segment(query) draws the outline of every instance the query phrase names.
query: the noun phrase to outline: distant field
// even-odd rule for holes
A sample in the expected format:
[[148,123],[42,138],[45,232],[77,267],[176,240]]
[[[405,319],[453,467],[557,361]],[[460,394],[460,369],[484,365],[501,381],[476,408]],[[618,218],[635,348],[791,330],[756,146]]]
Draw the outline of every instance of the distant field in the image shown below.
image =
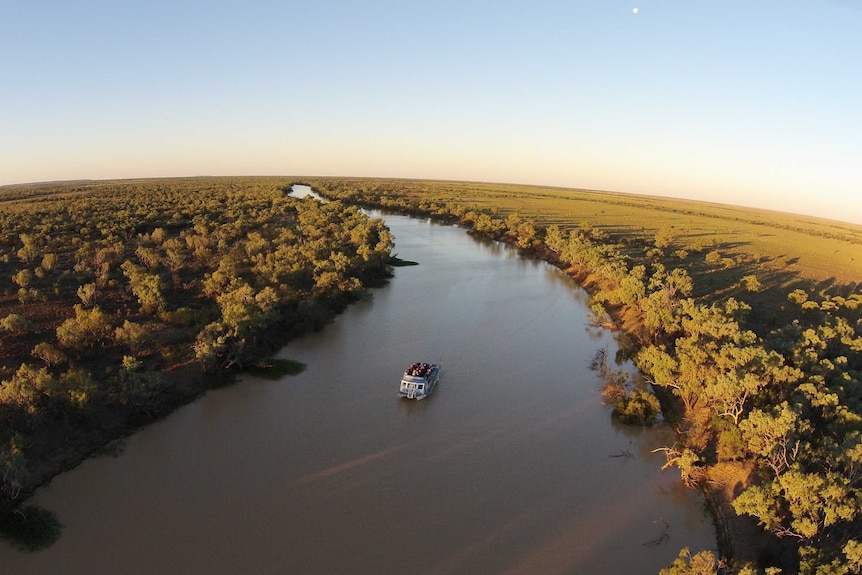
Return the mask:
[[615,238],[652,236],[663,227],[672,227],[675,246],[720,250],[724,256],[745,260],[785,272],[787,277],[800,276],[820,282],[850,284],[862,281],[862,225],[858,225],[787,213],[688,200],[607,192],[521,185],[434,181],[332,178],[310,178],[312,183],[316,180],[339,181],[364,189],[391,189],[461,203],[468,207],[495,208],[504,215],[512,211],[533,219],[540,225],[556,224],[565,229],[584,223],[602,229]]
[[[494,209],[503,215],[514,212],[534,220],[540,225],[558,224],[563,230],[584,224],[604,230],[615,239],[653,237],[661,228],[672,227],[675,247],[696,251],[718,249],[724,256],[774,269],[786,278],[805,278],[826,284],[855,284],[862,281],[862,225],[772,211],[680,199],[609,192],[509,184],[367,178],[331,178],[305,177],[294,179],[310,183],[339,182],[351,187],[385,191],[394,195],[419,195],[431,200],[455,201],[471,209]],[[113,183],[109,181],[78,181],[0,186],[0,200],[9,209],[14,202],[44,201],[54,197],[85,192]],[[292,178],[254,178],[284,181]],[[240,177],[220,179],[244,180]],[[200,178],[203,182],[213,178]]]

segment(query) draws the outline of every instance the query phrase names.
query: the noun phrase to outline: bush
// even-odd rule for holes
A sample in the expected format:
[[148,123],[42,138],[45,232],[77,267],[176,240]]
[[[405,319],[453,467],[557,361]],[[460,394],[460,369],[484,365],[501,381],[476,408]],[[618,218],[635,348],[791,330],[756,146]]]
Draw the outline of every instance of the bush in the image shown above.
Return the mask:
[[618,396],[614,406],[613,415],[619,418],[621,422],[631,425],[651,425],[656,422],[657,417],[661,410],[659,402],[656,396],[649,392],[641,389],[635,389],[626,396]]
[[13,313],[0,320],[0,328],[8,332],[13,335],[20,335],[28,333],[35,329],[35,324],[20,314]]

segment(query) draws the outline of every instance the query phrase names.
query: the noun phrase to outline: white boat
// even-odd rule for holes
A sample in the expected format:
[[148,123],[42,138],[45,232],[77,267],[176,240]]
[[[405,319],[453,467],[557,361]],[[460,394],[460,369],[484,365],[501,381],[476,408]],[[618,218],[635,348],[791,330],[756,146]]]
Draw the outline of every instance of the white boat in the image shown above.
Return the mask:
[[439,378],[440,366],[436,364],[421,363],[417,362],[408,367],[404,372],[401,379],[399,392],[399,396],[419,400],[423,399],[432,392]]

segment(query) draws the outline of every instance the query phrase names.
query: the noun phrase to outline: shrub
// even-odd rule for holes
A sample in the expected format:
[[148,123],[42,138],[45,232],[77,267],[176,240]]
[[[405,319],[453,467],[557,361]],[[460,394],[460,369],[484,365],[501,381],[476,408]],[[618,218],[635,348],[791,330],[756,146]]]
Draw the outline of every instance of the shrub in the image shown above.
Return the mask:
[[37,327],[32,322],[25,317],[15,313],[13,313],[8,315],[0,321],[0,328],[8,332],[13,335],[20,335],[32,332]]
[[629,395],[617,396],[613,413],[621,422],[631,425],[652,425],[656,420],[657,416],[661,410],[659,402],[656,396],[649,392],[641,389],[635,388]]

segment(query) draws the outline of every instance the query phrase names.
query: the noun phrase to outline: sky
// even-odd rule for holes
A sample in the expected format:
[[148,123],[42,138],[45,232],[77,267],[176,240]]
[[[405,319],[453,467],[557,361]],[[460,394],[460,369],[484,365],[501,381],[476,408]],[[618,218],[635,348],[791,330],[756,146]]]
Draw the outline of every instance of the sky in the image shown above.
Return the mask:
[[0,185],[39,181],[209,175],[360,176],[447,179],[548,185],[679,197],[778,210],[862,223],[862,0],[529,0],[235,0],[0,0]]

